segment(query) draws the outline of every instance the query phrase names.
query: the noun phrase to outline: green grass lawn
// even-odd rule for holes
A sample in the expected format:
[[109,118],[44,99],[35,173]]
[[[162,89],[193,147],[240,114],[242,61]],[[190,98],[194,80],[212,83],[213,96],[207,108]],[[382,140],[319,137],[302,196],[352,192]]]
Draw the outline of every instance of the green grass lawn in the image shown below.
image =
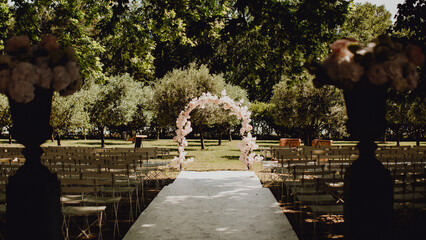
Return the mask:
[[[184,170],[201,171],[234,170],[245,170],[245,166],[239,161],[240,151],[238,144],[241,140],[232,140],[234,141],[223,140],[221,146],[218,145],[218,141],[209,139],[205,140],[205,149],[201,150],[200,139],[188,139],[189,146],[185,149],[188,153],[187,158],[194,157],[194,162],[185,165]],[[171,158],[178,155],[177,148],[177,143],[171,139],[162,139],[158,140],[148,139],[144,139],[142,143],[144,147],[151,147],[170,148]],[[61,140],[61,146],[87,146],[100,147],[100,140]],[[135,144],[130,141],[113,139],[106,139],[106,147],[118,147],[133,148]],[[257,143],[260,148],[267,148],[274,145],[278,146],[278,140],[258,140]],[[355,145],[356,141],[334,141],[332,145]],[[55,146],[58,144],[49,140],[42,146]],[[8,145],[7,139],[0,139],[0,146]],[[255,172],[261,170],[261,164],[257,164],[254,167]],[[401,142],[401,145],[415,145],[415,142]],[[378,144],[381,145],[396,145],[396,142],[388,142],[385,144]],[[426,142],[422,142],[421,145],[426,145]],[[17,145],[15,142],[13,145]]]

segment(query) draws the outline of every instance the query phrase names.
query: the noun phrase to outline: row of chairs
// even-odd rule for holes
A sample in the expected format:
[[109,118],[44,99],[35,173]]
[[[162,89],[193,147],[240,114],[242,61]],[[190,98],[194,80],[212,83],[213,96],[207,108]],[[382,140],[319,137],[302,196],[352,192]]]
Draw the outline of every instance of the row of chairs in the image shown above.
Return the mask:
[[[344,176],[346,169],[358,156],[357,150],[351,147],[321,148],[294,148],[283,147],[279,148],[271,148],[271,156],[273,161],[263,161],[264,173],[263,181],[280,187],[284,200],[302,213],[308,211],[314,219],[326,215],[343,215],[343,198]],[[426,180],[425,148],[409,148],[384,148],[376,152],[379,160],[389,169],[394,180],[394,209],[415,209],[426,209]],[[265,180],[265,176],[270,177]]]
[[[78,178],[68,176],[60,176],[62,196],[61,197],[61,202],[63,206],[62,210],[64,217],[63,227],[65,239],[69,239],[69,229],[71,221],[83,216],[83,227],[80,227],[80,236],[88,237],[92,226],[97,223],[99,230],[98,239],[102,239],[102,222],[107,215],[114,218],[113,237],[117,234],[120,235],[118,220],[118,213],[120,205],[124,204],[128,198],[129,214],[129,222],[133,221],[132,197],[135,192],[138,197],[137,189],[139,185],[143,184],[143,178],[139,179],[138,182],[131,183],[129,178],[124,178],[115,173],[99,172],[82,172]],[[88,219],[95,217],[89,225]]]
[[[272,146],[268,148],[261,149],[265,159],[277,160],[284,159],[311,160],[325,160],[329,159],[336,160],[354,160],[359,156],[359,152],[356,146],[339,145],[337,146],[314,146],[316,147],[308,146],[295,147],[281,146]],[[383,162],[401,161],[422,162],[426,159],[424,157],[426,150],[426,146],[380,146],[376,151],[376,157]]]
[[[45,165],[53,165],[59,163],[71,165],[82,165],[81,162],[94,161],[111,161],[123,159],[133,159],[148,167],[156,168],[165,165],[167,161],[161,161],[168,157],[169,151],[164,148],[141,148],[137,149],[129,148],[105,148],[83,147],[46,147],[42,156],[42,160]],[[4,147],[0,149],[0,164],[19,165],[25,161],[24,157],[21,152],[23,148],[21,147]],[[158,175],[155,171],[154,178]],[[13,172],[13,167],[11,167]]]
[[[148,153],[150,158],[164,158],[170,156],[170,149],[166,148],[149,147],[143,148],[101,148],[93,147],[71,146],[66,147],[60,146],[50,146],[48,147],[43,147],[44,152],[44,156],[55,154],[68,155],[72,155],[76,156],[81,155],[97,155],[101,156],[114,155],[122,155],[134,153],[137,154],[144,154]],[[22,146],[9,146],[5,145],[7,146],[0,147],[0,158],[14,157],[23,158],[22,152],[23,148]]]
[[[268,165],[265,161],[264,166],[267,172],[271,172],[270,176],[270,180],[273,179],[285,182],[286,179],[296,179],[301,178],[304,180],[315,179],[319,179],[321,184],[325,186],[334,192],[342,196],[343,190],[343,183],[345,171],[352,161],[346,160],[331,160],[319,163],[316,161],[284,160],[284,166]],[[400,196],[395,196],[395,200],[405,196],[414,190],[417,192],[421,192],[421,194],[415,196],[426,195],[425,173],[426,165],[424,164],[384,164],[386,168],[390,170],[391,176],[393,177],[395,186],[395,193],[400,193]]]
[[[112,217],[114,221],[113,236],[120,235],[118,220],[119,207],[128,203],[129,213],[129,223],[134,221],[134,213],[138,214],[141,210],[141,205],[144,205],[144,182],[157,177],[164,167],[170,162],[157,154],[157,148],[126,149],[102,149],[87,147],[49,147],[44,149],[42,160],[43,164],[58,175],[61,185],[61,193],[62,212],[64,217],[63,228],[65,240],[70,238],[69,231],[70,225],[79,228],[80,236],[88,238],[93,225],[98,227],[98,239],[102,239],[102,226],[107,218]],[[25,161],[20,152],[22,148],[12,148],[0,148],[0,187],[4,190],[7,183],[7,178],[15,172]],[[4,191],[0,196],[4,198]],[[83,222],[83,224],[74,224]]]
[[[313,219],[313,233],[316,234],[317,220],[324,215],[343,215],[343,210],[342,193],[343,185],[338,184],[342,181],[340,174],[340,169],[328,169],[324,164],[316,164],[316,160],[286,160],[283,167],[277,166],[270,169],[277,178],[280,183],[283,202],[290,208],[294,209],[299,223],[300,231],[305,231],[302,224],[307,216]],[[333,183],[334,189],[325,184]]]

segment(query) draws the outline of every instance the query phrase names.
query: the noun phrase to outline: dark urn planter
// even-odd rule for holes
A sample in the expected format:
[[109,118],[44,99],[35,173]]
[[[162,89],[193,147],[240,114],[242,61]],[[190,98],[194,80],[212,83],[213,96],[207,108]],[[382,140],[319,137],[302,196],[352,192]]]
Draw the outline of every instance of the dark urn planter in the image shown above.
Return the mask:
[[7,213],[6,217],[7,231],[7,239],[63,239],[61,228],[62,223],[60,199],[60,184],[56,174],[52,174],[41,162],[41,157],[43,151],[40,145],[46,141],[52,134],[52,129],[50,125],[50,113],[52,101],[52,90],[47,90],[36,87],[35,94],[35,98],[30,102],[25,104],[16,102],[9,97],[9,101],[13,123],[11,134],[17,141],[25,146],[23,153],[26,160],[24,165],[17,171],[15,175],[9,177],[9,179],[6,190]]
[[393,207],[393,182],[390,173],[375,156],[375,151],[378,147],[373,141],[383,136],[385,128],[385,118],[386,98],[387,88],[383,86],[371,85],[367,81],[363,81],[356,84],[353,89],[344,91],[344,96],[346,104],[348,117],[347,128],[350,135],[355,139],[359,140],[357,147],[359,150],[359,158],[353,162],[351,166],[347,168],[345,173],[344,198],[345,239],[392,239]]

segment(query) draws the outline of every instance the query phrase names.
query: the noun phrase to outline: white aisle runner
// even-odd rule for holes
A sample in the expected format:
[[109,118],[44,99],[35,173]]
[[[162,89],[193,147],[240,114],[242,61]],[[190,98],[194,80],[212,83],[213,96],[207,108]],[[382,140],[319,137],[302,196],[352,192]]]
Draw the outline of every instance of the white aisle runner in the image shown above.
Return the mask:
[[228,240],[241,239],[247,240],[278,239],[298,239],[286,217],[269,189],[263,187],[254,172],[248,171],[191,172],[183,170],[173,183],[163,188],[157,196],[139,217],[125,236],[123,240],[134,240],[175,239],[179,240],[194,239],[224,239]]

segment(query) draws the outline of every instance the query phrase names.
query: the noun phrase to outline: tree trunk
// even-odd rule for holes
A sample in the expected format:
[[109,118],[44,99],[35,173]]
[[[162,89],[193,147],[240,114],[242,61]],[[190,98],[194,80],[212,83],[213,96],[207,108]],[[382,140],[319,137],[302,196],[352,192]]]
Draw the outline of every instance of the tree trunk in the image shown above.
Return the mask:
[[396,136],[397,140],[396,138],[397,144],[397,146],[400,146],[400,133],[399,128],[397,128],[396,132]]
[[417,129],[416,132],[416,146],[420,146],[420,130]]
[[60,133],[57,133],[57,146],[61,146],[61,137]]
[[203,132],[204,131],[200,130],[200,134],[201,144],[201,149],[205,149],[204,140]]
[[156,140],[158,141],[160,138],[160,134],[159,127],[156,127]]
[[100,131],[101,143],[101,147],[104,148],[105,146],[105,141],[104,128],[106,127],[100,127]]
[[229,141],[232,141],[232,132],[230,128],[228,131],[229,137]]
[[52,131],[51,137],[51,141],[54,142],[55,141],[54,134]]
[[83,140],[87,140],[87,138],[86,129],[84,128],[82,128],[82,132],[81,132],[83,136]]
[[311,135],[310,133],[306,133],[305,135],[304,144],[306,146],[311,146],[312,144],[312,140]]
[[12,144],[12,135],[10,133],[10,128],[9,130],[9,144]]
[[222,140],[222,132],[221,130],[219,134],[218,145],[221,146]]

